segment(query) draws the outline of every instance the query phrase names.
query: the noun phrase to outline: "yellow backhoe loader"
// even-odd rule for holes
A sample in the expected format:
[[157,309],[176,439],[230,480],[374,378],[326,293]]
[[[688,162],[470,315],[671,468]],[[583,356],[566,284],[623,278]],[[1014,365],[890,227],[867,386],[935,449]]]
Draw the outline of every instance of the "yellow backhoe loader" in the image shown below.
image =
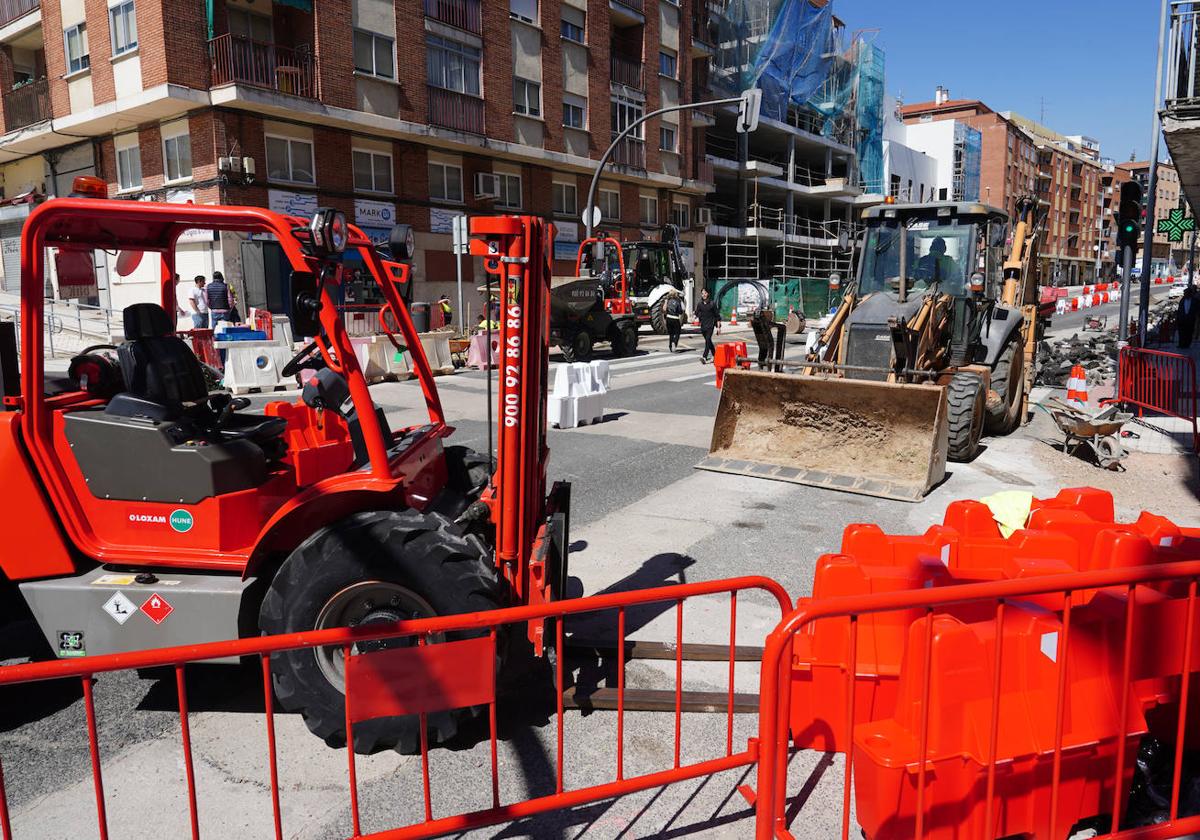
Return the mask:
[[827,327],[811,342],[807,359],[783,372],[727,370],[709,453],[700,468],[770,478],[895,499],[917,501],[944,478],[946,461],[968,461],[976,455],[982,433],[1007,434],[1025,420],[1041,323],[1037,312],[1037,285],[1031,269],[1036,260],[1035,200],[1022,198],[1013,230],[1006,213],[979,203],[885,204],[866,210],[855,279]]

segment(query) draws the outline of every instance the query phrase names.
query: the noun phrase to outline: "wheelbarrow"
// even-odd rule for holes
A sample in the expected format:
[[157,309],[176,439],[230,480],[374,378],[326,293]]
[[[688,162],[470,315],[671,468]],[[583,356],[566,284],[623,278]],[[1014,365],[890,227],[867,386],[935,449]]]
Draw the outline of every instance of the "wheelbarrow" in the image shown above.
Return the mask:
[[1063,453],[1073,454],[1081,445],[1089,445],[1094,453],[1098,466],[1105,469],[1116,470],[1128,453],[1122,445],[1119,437],[1122,426],[1133,417],[1131,413],[1119,412],[1115,406],[1111,406],[1094,415],[1055,398],[1040,406],[1049,413],[1063,435]]

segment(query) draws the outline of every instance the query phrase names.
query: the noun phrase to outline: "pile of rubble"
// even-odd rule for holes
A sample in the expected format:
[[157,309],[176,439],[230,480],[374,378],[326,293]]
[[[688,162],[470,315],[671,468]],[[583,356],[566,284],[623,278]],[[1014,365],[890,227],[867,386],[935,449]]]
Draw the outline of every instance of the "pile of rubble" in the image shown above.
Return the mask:
[[1083,366],[1089,386],[1098,385],[1115,377],[1117,349],[1117,330],[1115,328],[1094,333],[1074,334],[1068,338],[1041,341],[1038,351],[1038,374],[1035,384],[1053,387],[1066,387],[1072,368],[1076,365]]

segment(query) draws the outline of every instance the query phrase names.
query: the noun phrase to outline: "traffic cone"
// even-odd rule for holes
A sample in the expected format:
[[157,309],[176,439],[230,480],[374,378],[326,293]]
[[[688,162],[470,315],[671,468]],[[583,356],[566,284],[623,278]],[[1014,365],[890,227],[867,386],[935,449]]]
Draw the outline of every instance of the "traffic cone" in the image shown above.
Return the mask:
[[736,326],[738,322],[737,321],[737,310],[735,306],[731,313],[731,317],[729,322],[731,326]]
[[1085,406],[1088,400],[1086,373],[1081,365],[1075,365],[1072,369],[1067,385],[1066,399],[1068,403],[1076,404],[1081,408]]

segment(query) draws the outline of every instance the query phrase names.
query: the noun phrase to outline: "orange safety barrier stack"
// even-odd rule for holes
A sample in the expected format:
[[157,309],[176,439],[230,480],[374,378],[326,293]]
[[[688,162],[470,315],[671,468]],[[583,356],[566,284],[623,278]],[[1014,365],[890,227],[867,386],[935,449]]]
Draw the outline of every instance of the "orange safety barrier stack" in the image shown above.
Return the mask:
[[713,363],[716,373],[715,385],[719,389],[723,386],[724,373],[727,369],[737,366],[737,359],[742,357],[743,361],[740,366],[745,369],[749,369],[750,365],[747,355],[747,343],[743,341],[737,341],[716,345]]
[[[814,577],[812,602],[848,596],[891,593],[976,582],[1023,579],[1117,567],[1133,567],[1200,557],[1200,536],[1154,514],[1143,512],[1135,523],[1116,523],[1111,493],[1079,487],[1061,491],[1055,498],[1034,500],[1027,527],[1004,539],[990,509],[984,503],[968,500],[949,504],[942,524],[931,527],[922,535],[888,536],[877,525],[855,524],[845,529],[840,553],[821,556]],[[846,679],[849,657],[850,626],[847,620],[831,620],[808,625],[794,640],[791,718],[796,747],[843,752],[846,746]],[[874,720],[893,713],[908,629],[923,613],[898,610],[863,617],[856,628],[859,639],[856,722]],[[958,605],[947,609],[959,619],[970,621],[980,616],[978,605]],[[1045,609],[1062,609],[1061,596],[1030,596],[1030,601]],[[1095,592],[1082,589],[1071,596],[1076,605],[1087,604]]]
[[[852,820],[859,822],[865,840],[999,838],[1004,837],[1061,838],[1085,820],[1120,838],[1178,837],[1200,830],[1200,815],[1179,814],[1183,746],[1197,742],[1197,724],[1189,718],[1189,695],[1197,689],[1196,597],[1200,558],[1132,567],[1117,566],[1024,579],[1008,579],[804,601],[767,639],[760,683],[760,754],[756,787],[742,791],[755,805],[757,839],[789,838],[787,772],[794,722],[789,726],[789,703],[796,686],[791,654],[795,642],[810,626],[838,622],[848,630],[843,690],[844,719],[858,722],[846,745],[841,837],[851,837]],[[870,680],[868,620],[896,612],[921,616],[905,628],[892,712],[868,720],[860,713],[858,683]],[[1152,828],[1123,828],[1139,740],[1146,733],[1165,743],[1174,763],[1171,794]],[[1192,559],[1200,556],[1191,533],[1183,542]],[[1072,596],[1092,592],[1084,604]]]
[[178,336],[188,341],[194,353],[201,362],[221,372],[224,367],[221,357],[214,344],[214,335],[212,329],[194,329],[189,331],[179,332]]

